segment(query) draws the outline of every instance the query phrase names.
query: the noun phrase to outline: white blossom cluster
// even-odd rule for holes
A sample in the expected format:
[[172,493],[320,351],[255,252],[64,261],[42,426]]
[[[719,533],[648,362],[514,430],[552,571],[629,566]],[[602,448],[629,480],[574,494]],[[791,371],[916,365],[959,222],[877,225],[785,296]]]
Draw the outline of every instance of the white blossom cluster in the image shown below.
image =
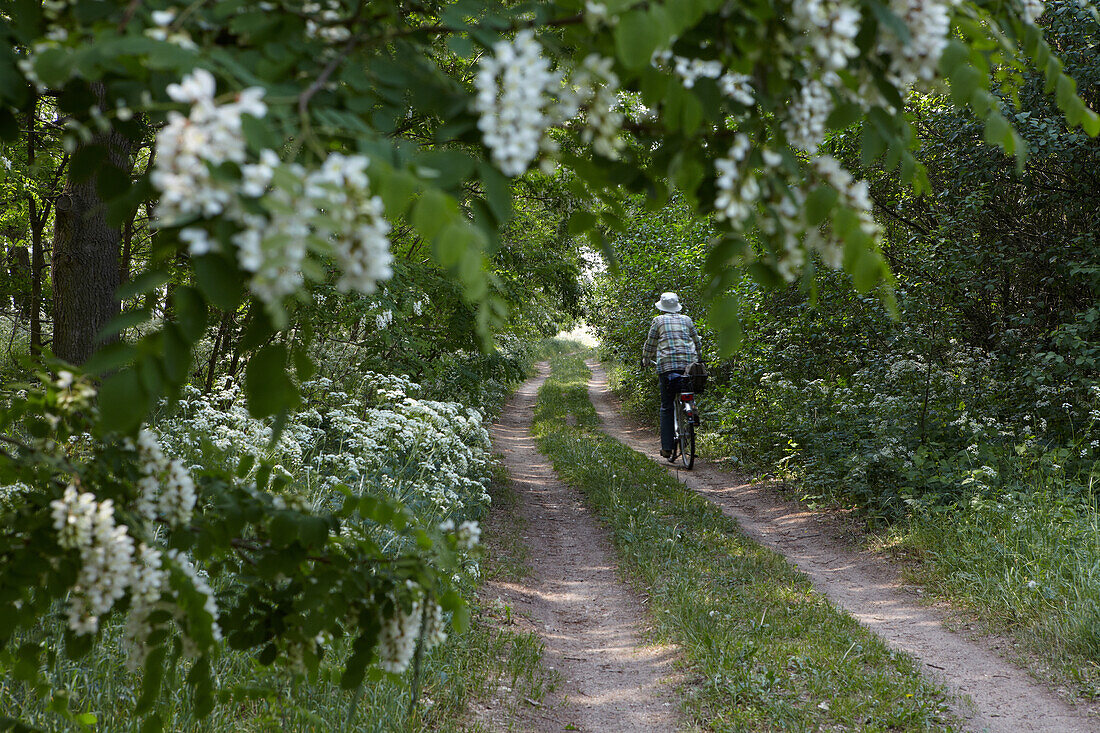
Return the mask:
[[65,490],[62,498],[51,502],[53,525],[58,534],[58,543],[62,548],[79,550],[82,566],[73,589],[68,610],[69,627],[77,634],[91,634],[97,632],[99,616],[108,611],[125,593],[132,579],[134,544],[126,525],[115,525],[113,500],[108,499],[98,503],[91,492],[78,492],[76,485],[70,484]]
[[829,0],[802,0],[793,4],[793,19],[798,29],[805,34],[805,39],[812,49],[824,69],[835,71],[846,67],[850,59],[857,57],[860,53],[854,41],[859,31],[860,12],[856,7],[845,2],[833,2]]
[[[383,215],[383,205],[380,197],[371,195],[366,169],[369,162],[364,156],[330,153],[319,169],[308,171],[298,163],[281,164],[274,151],[262,151],[259,162],[243,167],[242,195],[258,200],[267,215],[237,209],[227,213],[243,228],[232,237],[239,265],[252,275],[248,286],[264,303],[273,304],[300,288],[303,282],[302,267],[311,241],[330,249],[342,272],[336,286],[343,291],[374,292],[378,282],[392,276],[388,235],[391,227]],[[206,247],[214,245],[202,229],[195,228]],[[278,185],[271,185],[277,172],[281,173]]]
[[79,550],[82,566],[72,590],[67,616],[70,628],[79,635],[95,633],[98,629],[99,618],[130,590],[135,611],[153,603],[159,598],[164,579],[159,552],[141,543],[136,549],[127,526],[115,523],[113,502],[109,499],[99,502],[91,492],[79,492],[75,484],[69,484],[61,499],[51,501],[51,514],[60,547]]
[[56,399],[58,408],[63,411],[70,412],[81,410],[91,405],[97,393],[96,388],[88,377],[78,377],[68,370],[59,370],[55,384],[58,389]]
[[481,57],[474,83],[477,91],[474,107],[480,116],[478,126],[498,168],[508,176],[520,176],[538,154],[545,130],[551,124],[550,109],[554,102],[552,92],[561,84],[560,76],[552,71],[550,65],[532,31],[526,28],[518,33],[512,42],[501,40],[494,45],[493,54]]
[[813,154],[824,139],[826,128],[826,121],[833,108],[833,99],[826,85],[817,79],[811,79],[801,87],[797,96],[791,103],[788,109],[788,114],[782,125],[788,140],[793,146],[809,153]]
[[131,608],[126,623],[123,639],[123,647],[127,655],[126,666],[132,671],[137,671],[144,664],[149,648],[146,641],[153,630],[149,622],[150,613],[157,608],[167,582],[167,573],[162,567],[162,557],[159,550],[147,547],[143,542],[138,548],[133,585],[131,589]]
[[956,0],[891,0],[890,10],[903,20],[909,32],[909,39],[904,39],[889,31],[880,34],[879,51],[888,55],[890,61],[889,70],[892,81],[900,87],[907,88],[917,84],[928,85],[937,77],[939,59],[947,44],[951,25],[950,18]]
[[[861,229],[873,239],[879,235],[880,230],[872,215],[872,201],[870,195],[868,182],[864,180],[855,181],[850,172],[843,168],[839,161],[830,155],[819,155],[812,159],[812,166],[819,176],[839,193],[839,203],[856,212],[859,217]],[[809,237],[808,244],[819,250],[826,265],[833,268],[840,268],[843,255],[843,248],[841,242],[817,237]]]
[[444,532],[448,533],[455,532],[456,545],[459,550],[470,551],[480,543],[481,529],[479,523],[472,520],[468,520],[461,523],[456,530],[455,524],[452,519],[449,519],[439,524],[439,529]]
[[213,75],[205,69],[197,69],[177,83],[167,86],[167,93],[174,101],[192,104],[188,117],[176,111],[169,112],[167,124],[156,135],[157,156],[150,180],[161,194],[155,212],[157,217],[169,221],[199,217],[211,217],[220,214],[234,201],[234,187],[232,183],[215,180],[210,169],[226,162],[244,164],[246,157],[246,148],[242,133],[242,114],[263,117],[266,113],[262,88],[249,88],[240,93],[235,101],[220,105],[215,104],[216,83]]
[[802,245],[802,239],[806,233],[803,221],[803,205],[805,196],[801,188],[794,188],[771,210],[771,216],[762,220],[759,228],[772,237],[772,241],[776,244],[777,271],[786,281],[791,282],[797,277],[799,270],[805,261],[805,253]]
[[615,19],[610,15],[606,4],[586,0],[584,13],[586,24],[590,30],[596,31],[603,24],[612,23]]
[[[277,470],[300,476],[316,490],[312,502],[319,505],[329,500],[329,491],[339,484],[355,486],[369,481],[392,493],[410,505],[436,515],[466,516],[488,502],[490,441],[480,413],[456,403],[419,399],[413,396],[420,387],[406,377],[365,372],[364,400],[339,391],[331,380],[323,378],[301,385],[315,406],[290,417],[275,447],[270,446],[272,432],[267,422],[250,417],[241,388],[226,379],[210,396],[185,386],[180,399],[178,412],[158,425],[164,440],[173,441],[173,453],[194,455],[194,462],[211,460],[201,454],[203,439],[207,439],[224,453],[232,467],[245,455],[277,461]],[[386,476],[385,468],[397,457],[403,462],[416,461],[417,473],[398,482]]]
[[[446,640],[442,609],[439,604],[431,600],[425,601],[430,604],[425,619],[424,606],[425,600],[418,596],[412,600],[410,609],[406,612],[398,605],[393,616],[385,620],[380,631],[378,646],[379,664],[385,671],[397,674],[403,673],[408,667],[416,648],[417,639],[422,635],[425,652]],[[416,593],[418,588],[409,580],[407,585]]]
[[385,671],[396,674],[402,673],[407,669],[415,650],[416,642],[420,632],[422,618],[419,600],[414,600],[408,612],[398,607],[393,616],[385,620],[380,631],[378,645],[379,664]]
[[188,31],[182,28],[173,28],[172,25],[177,16],[175,9],[155,10],[149,13],[154,25],[145,29],[144,35],[155,40],[167,42],[188,50],[197,50],[198,46],[192,39]]
[[189,385],[182,389],[177,413],[159,422],[158,430],[173,454],[187,457],[196,464],[207,459],[201,453],[203,440],[208,440],[229,458],[231,468],[235,467],[242,456],[249,455],[256,459],[273,455],[292,469],[300,467],[306,455],[324,436],[323,431],[305,424],[305,419],[310,413],[302,413],[303,419],[291,420],[275,445],[271,446],[272,430],[268,423],[251,417],[246,406],[242,387],[232,380],[227,378],[220,381],[215,390],[206,395]]
[[159,515],[171,526],[179,526],[190,521],[196,501],[195,489],[191,475],[180,460],[166,458],[154,433],[144,427],[140,432],[137,441],[131,447],[137,450],[140,458],[142,475],[139,483],[142,493],[137,506],[138,513],[150,523]]
[[[392,274],[388,235],[391,227],[384,217],[382,200],[370,193],[365,156],[330,153],[319,169],[309,170],[298,164],[281,162],[276,152],[264,149],[257,160],[249,162],[241,129],[243,113],[262,118],[266,113],[262,88],[246,89],[231,104],[215,104],[215,80],[210,73],[200,68],[166,90],[174,101],[192,104],[188,117],[171,111],[167,125],[157,133],[157,157],[151,180],[161,193],[155,214],[168,222],[224,216],[240,228],[230,239],[239,265],[250,274],[249,288],[261,301],[273,306],[303,285],[302,266],[312,244],[331,253],[341,271],[337,288],[368,293]],[[181,229],[180,238],[197,257],[221,247],[200,222]],[[241,169],[241,181],[213,177],[211,169],[225,162],[235,162]]]
[[311,16],[306,21],[306,32],[307,36],[332,43],[339,43],[348,40],[351,36],[351,32],[347,26],[341,23],[344,18],[340,11],[341,7],[337,0],[329,0],[324,4],[313,2],[307,3],[302,6],[302,12]]
[[480,59],[474,83],[477,91],[473,106],[479,117],[478,125],[494,162],[501,171],[510,176],[522,175],[541,151],[545,154],[544,167],[551,168],[558,149],[557,142],[545,134],[548,128],[575,119],[583,110],[585,117],[580,134],[582,142],[591,144],[596,153],[614,159],[624,143],[617,136],[623,120],[620,104],[620,81],[613,70],[613,60],[594,54],[588,55],[569,79],[552,69],[532,31],[528,29],[518,32],[513,41],[499,41],[493,48],[493,54]]
[[751,79],[749,75],[731,72],[727,72],[718,79],[719,88],[727,96],[745,106],[752,106],[755,102],[755,91],[751,84]]
[[743,227],[760,195],[760,187],[754,175],[750,172],[746,175],[744,171],[747,166],[747,159],[751,146],[749,138],[742,133],[738,133],[726,156],[715,160],[717,194],[715,206],[718,217],[727,220],[736,228]]
[[654,66],[669,66],[673,72],[680,77],[685,87],[691,89],[700,78],[715,79],[722,93],[747,107],[755,103],[755,91],[751,84],[751,77],[745,74],[728,71],[720,61],[688,58],[674,55],[669,49],[662,49],[655,52],[651,61]]
[[476,521],[468,520],[460,524],[457,531],[458,545],[459,549],[470,550],[479,544],[481,531],[479,524]]
[[[206,579],[205,575],[196,569],[186,554],[173,548],[167,551],[166,556],[182,573],[188,580],[195,590],[204,596],[204,610],[209,617],[210,629],[214,641],[220,641],[223,637],[218,623],[219,611],[214,593]],[[189,650],[189,637],[184,636],[185,651],[189,651],[193,656],[193,650]]]
[[560,93],[559,117],[566,119],[574,117],[582,108],[586,110],[586,124],[581,132],[581,142],[591,144],[597,153],[611,159],[616,159],[624,143],[618,136],[623,120],[623,113],[617,109],[620,84],[618,77],[614,72],[612,59],[590,53]]

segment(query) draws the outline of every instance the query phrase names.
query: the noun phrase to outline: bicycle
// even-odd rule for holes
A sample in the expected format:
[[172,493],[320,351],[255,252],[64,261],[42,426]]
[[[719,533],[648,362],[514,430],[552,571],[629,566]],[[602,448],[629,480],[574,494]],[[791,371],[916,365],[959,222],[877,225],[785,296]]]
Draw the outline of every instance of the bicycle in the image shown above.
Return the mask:
[[692,470],[696,454],[695,449],[695,428],[699,423],[699,417],[696,405],[692,379],[683,375],[678,378],[676,385],[676,395],[674,401],[674,445],[668,461],[673,464],[678,458],[686,470]]

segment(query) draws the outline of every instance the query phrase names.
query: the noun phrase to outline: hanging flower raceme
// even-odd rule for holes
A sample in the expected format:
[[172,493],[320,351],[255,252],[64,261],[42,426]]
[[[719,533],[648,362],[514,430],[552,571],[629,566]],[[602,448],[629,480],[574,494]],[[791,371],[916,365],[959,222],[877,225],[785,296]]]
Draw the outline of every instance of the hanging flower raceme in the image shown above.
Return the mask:
[[905,23],[909,38],[903,38],[888,28],[881,32],[878,50],[889,57],[889,71],[893,82],[903,89],[918,84],[926,86],[937,77],[940,57],[947,45],[951,25],[950,16],[955,3],[951,0],[892,0],[890,10]]
[[219,105],[214,102],[216,86],[213,75],[204,69],[197,69],[179,83],[167,86],[168,95],[175,101],[192,105],[187,117],[176,111],[169,112],[168,123],[156,135],[157,155],[150,179],[161,195],[154,214],[166,223],[199,216],[209,217],[218,215],[234,202],[235,194],[233,183],[214,178],[212,169],[226,162],[243,163],[246,157],[246,148],[242,133],[242,114],[263,117],[266,113],[262,88],[250,88],[240,93],[234,102]]
[[552,69],[532,31],[523,29],[511,42],[501,41],[493,46],[493,55],[480,59],[474,83],[477,91],[473,106],[479,117],[479,128],[493,161],[502,172],[510,176],[521,176],[541,152],[545,154],[548,166],[552,168],[558,144],[545,133],[549,127],[566,123],[585,113],[579,136],[583,143],[592,145],[595,152],[609,158],[616,158],[623,144],[618,135],[624,115],[618,110],[620,82],[613,70],[613,60],[594,54],[587,56],[572,75],[567,77]]
[[668,49],[655,51],[650,63],[657,68],[666,67],[681,79],[685,88],[692,89],[700,78],[716,80],[719,90],[728,97],[745,106],[755,105],[755,92],[751,84],[751,77],[745,74],[729,71],[720,61],[712,60],[694,59],[675,55]]
[[825,84],[820,81],[813,79],[803,85],[798,94],[788,108],[788,116],[783,123],[783,130],[792,146],[813,154],[824,139],[827,119],[833,108],[832,96]]
[[[157,134],[158,154],[151,180],[162,194],[155,213],[168,224],[184,219],[209,219],[220,216],[238,226],[227,242],[220,242],[200,220],[181,229],[180,238],[195,257],[230,247],[240,267],[250,274],[249,290],[271,307],[303,286],[303,266],[312,243],[318,251],[330,253],[341,272],[337,287],[343,291],[374,292],[377,282],[391,276],[390,225],[383,215],[383,201],[371,193],[366,172],[369,161],[363,156],[332,153],[313,171],[297,163],[284,163],[273,150],[262,150],[258,159],[249,162],[241,130],[241,114],[259,117],[266,113],[260,89],[245,90],[233,103],[218,106],[214,103],[215,83],[212,75],[200,68],[167,90],[175,101],[192,103],[190,114],[170,113],[168,125]],[[212,169],[226,162],[237,163],[241,172],[240,180],[212,174]]]
[[51,502],[53,525],[58,534],[58,543],[62,548],[79,550],[82,565],[72,591],[68,612],[69,627],[77,634],[94,634],[98,629],[99,616],[106,612],[124,595],[133,575],[134,543],[125,525],[116,525],[114,519],[114,506],[110,498],[99,503],[91,492],[78,492],[76,484],[70,484],[65,490],[62,498]]
[[805,41],[826,70],[838,70],[846,67],[851,59],[856,58],[860,52],[854,41],[859,31],[860,12],[857,8],[844,2],[831,2],[827,0],[806,0],[793,5],[793,20],[797,29],[802,33]]
[[551,93],[560,83],[560,76],[551,71],[550,62],[541,54],[541,47],[530,29],[518,32],[513,42],[500,41],[493,46],[493,54],[481,58],[474,84],[477,90],[474,107],[480,116],[479,127],[494,162],[507,176],[518,176],[525,172],[538,153],[545,130],[551,123],[549,112],[553,99]]
[[179,460],[166,458],[154,433],[147,429],[141,429],[136,443],[129,444],[131,448],[137,450],[141,464],[142,478],[138,481],[142,494],[137,506],[138,514],[151,523],[159,514],[172,527],[183,525],[190,521],[196,500],[194,484],[190,474]]

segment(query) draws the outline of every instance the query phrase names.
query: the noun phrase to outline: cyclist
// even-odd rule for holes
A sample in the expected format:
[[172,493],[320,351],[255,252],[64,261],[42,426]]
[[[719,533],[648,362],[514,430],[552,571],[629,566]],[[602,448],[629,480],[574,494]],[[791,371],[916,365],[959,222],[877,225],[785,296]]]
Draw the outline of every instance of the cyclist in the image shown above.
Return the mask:
[[673,411],[676,394],[677,381],[694,361],[702,361],[701,342],[691,318],[680,313],[682,307],[676,292],[664,292],[655,306],[662,313],[653,319],[642,353],[643,367],[654,362],[659,382],[661,403],[660,412],[661,456],[667,458],[671,456],[674,443]]

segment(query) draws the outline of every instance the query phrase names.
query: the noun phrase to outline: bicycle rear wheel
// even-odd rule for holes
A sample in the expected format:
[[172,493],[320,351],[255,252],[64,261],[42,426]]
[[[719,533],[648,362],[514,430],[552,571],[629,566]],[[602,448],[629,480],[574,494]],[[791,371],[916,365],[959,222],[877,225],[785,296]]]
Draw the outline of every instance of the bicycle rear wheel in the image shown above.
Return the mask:
[[690,416],[685,413],[682,406],[678,406],[677,412],[679,417],[678,422],[678,438],[679,458],[682,464],[686,469],[692,470],[695,458],[695,427]]

